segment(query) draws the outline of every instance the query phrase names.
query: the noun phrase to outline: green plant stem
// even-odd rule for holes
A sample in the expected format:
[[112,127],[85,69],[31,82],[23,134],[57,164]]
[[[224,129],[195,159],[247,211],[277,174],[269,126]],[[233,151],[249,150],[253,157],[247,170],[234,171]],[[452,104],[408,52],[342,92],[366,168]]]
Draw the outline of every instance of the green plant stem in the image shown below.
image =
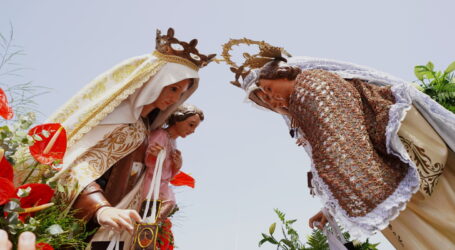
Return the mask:
[[39,163],[35,160],[33,166],[32,164],[32,169],[28,175],[27,176],[22,183],[23,186],[31,176],[35,170]]

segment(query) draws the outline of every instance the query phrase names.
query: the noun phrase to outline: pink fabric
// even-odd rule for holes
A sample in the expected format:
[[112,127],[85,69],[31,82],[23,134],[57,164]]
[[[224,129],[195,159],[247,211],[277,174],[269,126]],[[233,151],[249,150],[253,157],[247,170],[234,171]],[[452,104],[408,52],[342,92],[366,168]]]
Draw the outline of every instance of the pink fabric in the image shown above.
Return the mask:
[[[159,199],[166,201],[172,201],[175,205],[175,196],[169,184],[171,179],[178,173],[179,169],[177,169],[174,171],[171,157],[172,153],[176,150],[176,145],[175,140],[171,139],[168,134],[164,129],[157,129],[149,133],[148,145],[148,149],[156,144],[158,144],[166,148],[167,154],[163,164],[163,168],[162,172],[160,190]],[[148,194],[153,176],[156,161],[156,157],[146,152],[145,161],[146,169],[145,178],[143,184],[142,193],[142,197],[144,200],[147,194]]]

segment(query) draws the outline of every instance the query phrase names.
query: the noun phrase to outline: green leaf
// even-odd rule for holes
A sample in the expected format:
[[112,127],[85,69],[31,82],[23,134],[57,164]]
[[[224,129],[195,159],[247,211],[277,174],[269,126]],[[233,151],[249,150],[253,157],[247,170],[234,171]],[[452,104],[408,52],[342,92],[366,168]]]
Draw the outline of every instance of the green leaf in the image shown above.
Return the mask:
[[275,233],[276,223],[274,223],[270,225],[269,230],[270,235],[273,235],[274,231]]
[[275,212],[283,223],[285,220],[285,214],[279,210],[277,209],[274,210]]
[[14,199],[9,202],[4,206],[3,211],[9,213],[17,212],[21,212],[25,210],[19,206],[21,205],[17,199]]
[[263,238],[268,242],[269,242],[276,245],[277,244],[279,243],[274,239],[274,238],[267,235],[263,233],[262,234]]
[[260,248],[266,241],[267,243],[267,239],[265,238],[261,240],[258,245]]
[[451,72],[455,71],[455,61],[453,62],[445,69],[444,73],[447,74],[451,73]]
[[39,135],[35,134],[34,133],[33,138],[35,141],[42,141],[43,140]]
[[286,224],[292,224],[296,222],[298,220],[294,219],[292,220],[290,220],[286,221]]
[[430,71],[433,71],[434,69],[434,64],[430,61],[429,61],[426,66]]
[[42,132],[41,132],[44,137],[47,138],[50,136],[50,132],[46,130],[42,130]]
[[65,188],[62,186],[60,182],[58,182],[57,185],[57,190],[62,193],[65,193]]
[[29,195],[31,190],[31,187],[27,187],[26,189],[22,189],[22,188],[17,191],[17,195],[22,198],[23,197],[25,197]]
[[414,73],[417,78],[421,81],[430,73],[430,71],[426,66],[420,65],[414,67]]
[[289,240],[285,239],[283,239],[279,242],[282,242],[288,246],[288,247],[293,248],[294,246],[293,242]]
[[10,225],[15,225],[20,223],[19,218],[19,217],[18,213],[14,212],[10,212],[9,214],[8,212],[7,220]]

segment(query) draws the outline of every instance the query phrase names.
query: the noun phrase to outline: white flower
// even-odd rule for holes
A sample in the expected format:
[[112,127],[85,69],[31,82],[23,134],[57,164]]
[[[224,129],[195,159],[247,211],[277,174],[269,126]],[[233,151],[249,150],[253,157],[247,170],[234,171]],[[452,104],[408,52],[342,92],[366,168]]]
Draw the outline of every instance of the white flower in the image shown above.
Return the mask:
[[64,231],[59,224],[56,224],[52,225],[46,229],[46,232],[50,233],[52,235],[57,235],[63,233]]

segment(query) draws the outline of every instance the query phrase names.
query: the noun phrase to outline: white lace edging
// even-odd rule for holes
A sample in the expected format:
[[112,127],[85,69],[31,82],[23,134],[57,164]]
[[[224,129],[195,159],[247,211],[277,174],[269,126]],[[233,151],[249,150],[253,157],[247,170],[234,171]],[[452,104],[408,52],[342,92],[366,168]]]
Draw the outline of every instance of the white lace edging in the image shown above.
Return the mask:
[[344,228],[346,230],[350,233],[353,238],[359,238],[371,235],[383,229],[394,219],[399,215],[400,211],[404,210],[415,189],[410,183],[414,183],[416,181],[414,168],[409,168],[408,172],[393,194],[380,204],[372,211],[364,216],[360,217],[351,217],[341,207],[326,184],[321,180],[312,164],[313,179],[312,181],[316,191],[316,193],[320,198],[323,204]]

